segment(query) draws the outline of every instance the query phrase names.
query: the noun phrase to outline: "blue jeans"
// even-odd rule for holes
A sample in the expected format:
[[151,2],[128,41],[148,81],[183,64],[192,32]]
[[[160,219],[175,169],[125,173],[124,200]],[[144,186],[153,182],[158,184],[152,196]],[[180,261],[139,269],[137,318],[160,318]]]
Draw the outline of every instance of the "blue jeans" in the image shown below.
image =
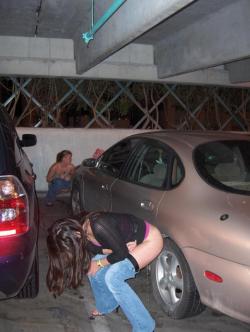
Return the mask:
[[[90,283],[94,294],[96,305],[96,309],[101,313],[106,314],[112,312],[116,307],[120,306],[132,326],[132,332],[152,332],[155,327],[155,322],[135,292],[126,281],[127,279],[134,278],[136,274],[133,264],[127,259],[124,260],[100,269],[94,276],[89,276]],[[102,255],[98,255],[93,258],[95,260],[106,257]]]
[[46,202],[54,203],[56,199],[57,194],[62,190],[65,189],[70,189],[71,187],[71,181],[58,178],[54,178],[50,184],[49,182],[49,186],[48,191],[46,197]]

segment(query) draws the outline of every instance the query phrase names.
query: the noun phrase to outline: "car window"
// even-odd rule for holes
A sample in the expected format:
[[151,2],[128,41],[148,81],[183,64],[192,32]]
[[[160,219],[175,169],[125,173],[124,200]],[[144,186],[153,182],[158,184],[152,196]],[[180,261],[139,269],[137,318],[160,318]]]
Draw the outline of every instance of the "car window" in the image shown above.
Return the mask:
[[171,185],[172,187],[176,187],[182,180],[184,176],[184,169],[180,161],[176,156],[173,161],[172,175],[171,180]]
[[194,161],[198,171],[209,183],[221,189],[232,192],[244,194],[250,194],[250,141],[221,141],[217,142],[212,142],[199,146],[194,153]]
[[5,168],[8,167],[13,164],[13,160],[15,160],[14,146],[15,134],[16,136],[15,130],[13,126],[10,122],[8,118],[4,113],[5,112],[1,111],[0,120],[0,135],[1,145],[0,152],[1,150],[0,167],[0,173],[10,171]]
[[127,139],[118,143],[105,152],[103,154],[98,164],[98,168],[104,172],[112,176],[117,177],[118,177],[123,166],[128,159],[130,154],[137,143],[139,139]]
[[166,182],[167,175],[169,163],[169,154],[163,146],[148,142],[143,144],[137,152],[126,176],[127,180],[139,184],[146,185],[157,188],[163,188]]

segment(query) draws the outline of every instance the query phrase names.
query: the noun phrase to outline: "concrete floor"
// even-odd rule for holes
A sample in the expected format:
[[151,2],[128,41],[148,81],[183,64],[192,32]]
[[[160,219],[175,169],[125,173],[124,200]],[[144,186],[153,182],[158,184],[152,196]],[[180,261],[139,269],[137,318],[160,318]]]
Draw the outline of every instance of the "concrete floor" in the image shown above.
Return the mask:
[[[92,321],[88,319],[88,313],[94,308],[94,304],[89,286],[86,279],[84,285],[75,290],[66,291],[63,295],[55,299],[46,289],[45,280],[47,269],[47,254],[45,241],[46,237],[46,229],[56,219],[70,214],[70,210],[67,198],[63,198],[52,208],[45,207],[42,197],[40,198],[41,216],[41,227],[39,248],[40,266],[40,291],[38,297],[34,299],[21,300],[13,299],[0,302],[0,332],[98,332],[129,332],[131,329],[126,319],[121,312],[112,314]],[[217,315],[208,309],[198,316],[184,320],[175,321],[167,318],[160,308],[155,302],[152,296],[149,277],[144,269],[131,284],[141,297],[155,319],[157,323],[156,331],[161,332],[165,331],[172,332],[242,332],[250,331],[250,325],[238,321],[223,315]]]

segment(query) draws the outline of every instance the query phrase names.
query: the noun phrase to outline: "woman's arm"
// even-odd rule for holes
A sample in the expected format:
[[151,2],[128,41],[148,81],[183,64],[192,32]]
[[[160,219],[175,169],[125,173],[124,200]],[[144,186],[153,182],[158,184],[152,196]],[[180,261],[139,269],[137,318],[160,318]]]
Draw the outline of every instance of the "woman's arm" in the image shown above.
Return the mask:
[[[103,259],[95,261],[92,261],[88,272],[89,275],[94,275],[100,268],[110,264],[107,260],[108,259],[104,258]],[[130,254],[137,246],[137,242],[135,241],[131,241],[126,244],[127,247]],[[113,251],[110,249],[102,249],[102,253],[105,255],[108,255],[112,253]]]
[[109,264],[111,264],[115,263],[124,259],[129,256],[129,251],[126,243],[119,232],[114,225],[106,223],[106,222],[99,221],[95,222],[93,229],[94,228],[93,232],[96,239],[99,243],[101,243],[104,248],[108,248],[112,251],[106,258]]
[[92,260],[88,274],[93,275],[101,268],[107,265],[115,263],[124,259],[129,256],[129,251],[127,245],[124,241],[118,230],[113,227],[110,229],[109,225],[104,222],[97,220],[92,226],[92,230],[95,237],[98,242],[102,244],[106,248],[111,248],[102,250],[109,250],[107,257],[96,261]]
[[56,173],[56,164],[53,164],[49,169],[49,171],[48,171],[46,179],[48,183],[49,182],[50,183],[53,179]]
[[64,174],[63,178],[68,181],[71,180],[75,172],[75,166],[72,164],[71,164],[67,167],[67,171],[66,174]]

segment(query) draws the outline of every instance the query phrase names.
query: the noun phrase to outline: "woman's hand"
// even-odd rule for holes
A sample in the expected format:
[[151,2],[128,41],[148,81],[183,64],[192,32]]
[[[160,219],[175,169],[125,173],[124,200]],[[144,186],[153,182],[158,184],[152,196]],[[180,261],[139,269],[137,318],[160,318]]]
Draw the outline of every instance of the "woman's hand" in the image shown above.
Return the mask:
[[100,268],[97,264],[97,261],[93,260],[92,259],[89,270],[88,271],[87,275],[93,276],[98,272]]
[[68,173],[67,172],[63,172],[60,174],[60,178],[64,180],[68,180]]
[[56,173],[56,164],[53,164],[50,168],[47,175],[46,179],[48,183],[51,183]]
[[137,244],[136,240],[134,241],[129,242],[126,244],[129,251],[130,252],[131,252],[136,248]]
[[[137,244],[136,240],[134,241],[133,241],[126,243],[127,247],[129,251],[130,252],[131,252],[136,248]],[[102,253],[105,255],[108,255],[112,253],[113,251],[110,249],[102,249]]]
[[102,249],[102,253],[105,255],[111,254],[113,251],[110,249]]

